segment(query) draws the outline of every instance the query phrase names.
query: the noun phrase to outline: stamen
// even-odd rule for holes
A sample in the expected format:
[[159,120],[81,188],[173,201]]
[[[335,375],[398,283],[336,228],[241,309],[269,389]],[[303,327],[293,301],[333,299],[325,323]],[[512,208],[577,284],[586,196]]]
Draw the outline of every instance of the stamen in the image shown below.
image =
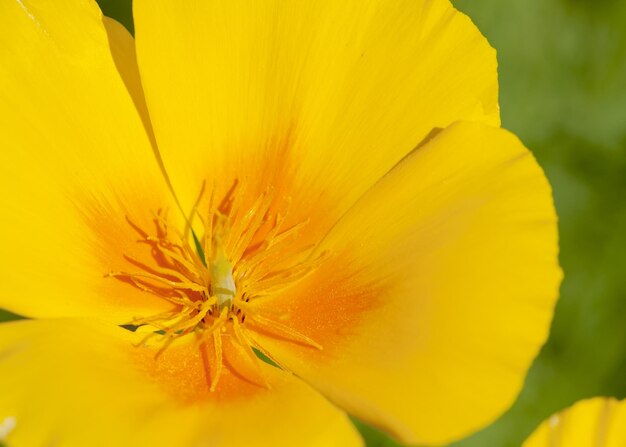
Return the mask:
[[183,240],[188,240],[189,232],[191,228],[191,222],[193,217],[196,213],[200,202],[204,194],[205,189],[206,185],[206,181],[203,181],[201,187],[200,191],[189,215],[186,220],[185,228],[183,233],[184,237]]
[[166,330],[167,335],[171,336],[171,334],[178,331],[182,331],[195,328],[204,318],[215,302],[215,299],[211,299],[203,302],[200,306],[197,313],[191,318],[187,318],[188,315],[184,315],[181,319],[180,323],[170,327]]
[[[322,350],[320,344],[290,327],[267,317],[268,309],[261,316],[257,307],[247,303],[286,289],[315,270],[325,258],[326,252],[311,258],[315,244],[294,249],[289,245],[295,242],[309,221],[303,221],[284,228],[288,211],[284,207],[282,214],[273,210],[275,199],[274,191],[269,189],[259,195],[249,207],[244,207],[244,185],[235,180],[219,204],[215,206],[215,187],[211,188],[206,216],[202,216],[199,210],[206,190],[206,181],[202,185],[200,191],[186,220],[183,231],[171,230],[167,220],[167,213],[160,210],[152,214],[156,234],[151,234],[127,217],[127,222],[140,238],[137,242],[149,246],[152,263],[129,255],[124,257],[139,271],[111,271],[104,276],[124,281],[142,291],[156,296],[173,305],[173,309],[155,315],[135,318],[130,324],[151,329],[138,345],[143,345],[155,337],[160,346],[155,355],[156,362],[177,338],[195,335],[194,348],[201,349],[212,342],[214,355],[209,387],[212,392],[216,390],[225,365],[222,336],[233,337],[232,346],[251,363],[265,387],[270,388],[256,351],[263,354],[281,368],[286,369],[250,335],[255,328],[274,334],[284,340]],[[204,232],[199,242],[192,228],[194,218],[202,225]],[[193,233],[196,248],[192,248],[191,237]],[[246,318],[251,320],[248,326]]]
[[130,273],[121,271],[119,272],[111,272],[106,275],[110,277],[133,278],[142,278],[151,279],[169,286],[174,289],[185,289],[198,292],[203,292],[207,289],[203,286],[195,283],[183,281],[178,282],[170,280],[164,277],[159,276],[148,272],[138,273]]
[[[159,248],[162,253],[168,256],[183,266],[191,273],[198,273],[198,265],[191,262],[187,259],[181,254],[177,253],[173,250],[168,247],[160,240],[154,238],[148,237],[145,241],[154,242],[159,244]],[[186,251],[186,249],[177,245],[173,245],[173,247],[178,248],[182,252]]]
[[274,332],[281,336],[292,340],[293,341],[313,347],[323,351],[323,347],[312,339],[294,330],[289,327],[260,315],[258,313],[254,307],[247,303],[239,303],[237,304],[245,309],[249,318],[254,321],[260,326],[270,330],[270,332]]
[[212,326],[208,328],[203,330],[200,335],[196,341],[195,346],[197,348],[206,343],[208,338],[219,331],[224,325],[227,321],[228,317],[228,309],[223,309],[219,317]]
[[213,222],[214,208],[213,210],[215,191],[215,187],[213,187],[211,193],[208,209],[208,215],[206,220],[201,220],[205,228],[205,231],[203,248],[205,256],[210,258],[212,255],[211,246],[210,248],[213,231]]
[[271,389],[271,388],[264,374],[258,358],[252,349],[251,345],[240,324],[237,318],[233,318],[233,327],[234,331],[238,344],[243,350],[245,354],[254,366],[262,380],[264,384],[267,389]]
[[[289,229],[279,234],[273,239],[268,242],[266,247],[260,247],[260,249],[252,252],[248,255],[247,259],[243,260],[238,270],[250,278],[251,283],[274,271],[271,265],[265,265],[265,268],[260,268],[266,264],[271,264],[264,262],[269,258],[279,253],[285,248],[283,244],[287,242],[288,240],[297,236],[300,230],[308,222],[302,222],[295,225]],[[301,258],[304,253],[308,252],[316,246],[313,244],[301,248],[293,253],[290,254],[281,260],[284,263],[293,258]]]
[[130,256],[125,256],[131,263],[147,271],[151,271],[151,273],[157,273],[162,276],[166,276],[173,277],[180,281],[185,282],[189,281],[198,282],[202,281],[202,277],[200,279],[195,271],[183,271],[168,267],[153,266],[149,267],[142,263],[137,259]]
[[286,289],[296,282],[302,279],[315,270],[323,261],[328,256],[328,252],[323,252],[317,257],[311,260],[305,261],[292,267],[269,273],[263,276],[256,275],[246,280],[243,290],[248,301],[259,298],[276,294]]

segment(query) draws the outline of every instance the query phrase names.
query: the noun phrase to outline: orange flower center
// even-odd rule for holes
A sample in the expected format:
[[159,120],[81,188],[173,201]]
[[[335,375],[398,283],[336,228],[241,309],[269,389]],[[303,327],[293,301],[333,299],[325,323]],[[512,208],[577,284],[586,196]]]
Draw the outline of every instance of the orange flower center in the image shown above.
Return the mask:
[[[118,271],[107,274],[171,303],[173,309],[161,314],[134,319],[130,324],[151,328],[141,344],[158,336],[162,344],[156,358],[178,337],[193,336],[198,347],[212,342],[216,372],[212,376],[210,389],[214,391],[218,383],[223,363],[222,337],[230,337],[260,372],[258,352],[272,358],[250,335],[250,331],[246,326],[246,319],[254,320],[254,327],[269,330],[282,338],[321,349],[318,343],[290,328],[284,317],[270,318],[261,314],[255,304],[257,300],[266,299],[282,291],[317,268],[325,255],[311,256],[313,246],[293,250],[293,244],[307,222],[301,222],[286,228],[284,224],[286,215],[272,211],[273,195],[269,189],[257,197],[250,206],[242,206],[238,182],[235,182],[219,204],[214,206],[213,193],[209,201],[208,212],[203,215],[197,210],[205,191],[204,185],[182,232],[169,229],[165,213],[155,213],[155,234],[149,234],[129,220],[129,224],[141,237],[139,242],[149,246],[154,263],[148,265],[128,256],[125,258],[138,269],[134,272]],[[203,237],[198,237],[192,227],[192,221],[198,219]]]

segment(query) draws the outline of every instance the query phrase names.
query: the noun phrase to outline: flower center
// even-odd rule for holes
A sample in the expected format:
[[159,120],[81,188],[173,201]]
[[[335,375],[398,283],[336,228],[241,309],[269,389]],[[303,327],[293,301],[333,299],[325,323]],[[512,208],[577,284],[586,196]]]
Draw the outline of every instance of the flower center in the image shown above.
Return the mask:
[[[187,336],[193,336],[198,347],[211,342],[215,356],[215,371],[211,379],[211,391],[215,390],[222,370],[222,337],[227,336],[241,349],[260,373],[258,351],[275,362],[275,359],[250,337],[251,329],[246,326],[246,318],[254,321],[254,326],[278,334],[280,338],[322,349],[319,344],[282,323],[290,316],[268,317],[261,312],[258,301],[280,292],[307,275],[318,266],[326,254],[311,256],[312,246],[293,249],[306,222],[301,222],[288,227],[284,225],[286,216],[272,211],[272,192],[268,190],[262,194],[249,206],[242,206],[238,182],[235,182],[219,204],[214,206],[214,193],[209,200],[208,212],[203,215],[198,209],[205,191],[203,186],[183,231],[171,231],[164,212],[154,213],[155,232],[151,235],[128,219],[128,223],[140,236],[139,242],[150,247],[152,262],[146,263],[129,256],[125,257],[137,270],[133,272],[110,272],[106,276],[116,278],[167,301],[173,306],[171,310],[161,314],[133,319],[129,324],[149,328],[142,344],[157,336],[163,344],[155,359],[176,339]],[[192,221],[197,219],[201,224],[201,238],[192,229]]]

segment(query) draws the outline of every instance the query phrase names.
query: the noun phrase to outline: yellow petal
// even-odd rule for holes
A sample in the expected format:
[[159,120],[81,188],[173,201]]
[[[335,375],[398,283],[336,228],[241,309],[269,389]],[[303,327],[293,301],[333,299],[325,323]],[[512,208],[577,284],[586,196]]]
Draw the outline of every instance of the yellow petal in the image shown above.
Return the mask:
[[552,416],[541,424],[523,445],[523,447],[621,447],[626,445],[626,401],[618,401],[612,398],[597,397],[591,399],[580,401],[571,407]]
[[331,251],[325,265],[279,297],[255,301],[259,314],[271,315],[323,346],[321,350],[291,342],[261,329],[256,340],[279,361],[351,413],[392,433],[403,442],[422,444],[445,443],[469,433],[496,419],[513,401],[521,387],[529,365],[546,339],[561,278],[557,257],[557,227],[550,186],[533,157],[514,136],[504,130],[475,123],[456,123],[410,154],[364,196],[332,230],[319,249]]
[[246,0],[193,2],[184,5],[174,0],[159,1],[137,0],[134,5],[139,66],[152,121],[165,165],[186,209],[190,208],[204,180],[216,185],[219,198],[237,177],[252,188],[272,186],[292,200],[294,210],[319,202],[327,229],[363,192],[436,127],[443,127],[460,118],[498,124],[496,54],[469,19],[454,9],[447,0],[326,0],[316,1]]
[[205,359],[188,344],[173,347],[156,361],[151,348],[133,346],[136,335],[116,327],[86,320],[65,319],[14,322],[0,325],[0,383],[3,389],[0,404],[0,421],[8,417],[15,421],[15,427],[5,440],[12,447],[55,445],[74,446],[97,445],[132,446],[298,446],[360,446],[362,442],[346,416],[305,384],[278,369],[264,365],[272,390],[251,383],[225,369],[222,386],[214,394],[207,390]]
[[104,16],[102,20],[108,36],[110,50],[117,69],[139,113],[147,133],[152,143],[156,146],[142,86],[137,64],[134,38],[122,24],[111,18]]
[[[128,82],[133,76],[138,79],[133,56],[123,53],[132,50],[132,42],[110,21],[103,18],[95,2],[74,0],[48,1],[15,0],[1,3],[0,10],[0,131],[3,136],[3,148],[0,152],[0,207],[3,211],[0,241],[2,256],[0,263],[0,306],[30,316],[95,315],[122,323],[139,314],[154,313],[163,306],[163,302],[119,281],[103,278],[107,272],[128,266],[123,257],[140,251],[137,234],[126,220],[127,216],[144,229],[154,229],[153,214],[160,208],[171,208],[170,197],[133,98],[139,98],[136,83]],[[140,250],[148,256],[150,250]]]

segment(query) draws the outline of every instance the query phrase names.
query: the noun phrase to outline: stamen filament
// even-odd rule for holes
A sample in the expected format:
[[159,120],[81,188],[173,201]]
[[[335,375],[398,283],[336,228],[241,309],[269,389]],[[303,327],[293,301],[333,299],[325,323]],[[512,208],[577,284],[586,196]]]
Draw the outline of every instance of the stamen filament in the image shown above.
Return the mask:
[[241,231],[242,235],[238,239],[237,243],[232,249],[233,257],[233,263],[235,264],[240,261],[242,256],[249,245],[262,226],[263,222],[267,219],[267,215],[272,199],[271,194],[267,193],[260,197],[242,220]]
[[302,334],[287,326],[259,315],[255,308],[247,303],[238,303],[239,306],[246,310],[246,315],[260,326],[275,332],[284,337],[292,340],[315,348],[320,350],[324,349],[321,345],[309,337]]
[[150,237],[145,239],[150,242],[154,242],[159,244],[159,248],[163,253],[179,263],[183,266],[190,272],[198,272],[198,265],[190,262],[182,255],[185,251],[189,251],[192,249],[187,250],[182,247],[177,245],[172,245],[175,247],[180,249],[181,253],[180,255],[173,250],[169,249],[161,239]]
[[166,278],[161,277],[157,275],[146,272],[142,273],[131,273],[125,272],[119,271],[121,272],[110,272],[107,276],[114,277],[131,277],[144,278],[151,279],[164,284],[168,285],[174,289],[184,289],[199,292],[203,292],[207,289],[202,286],[195,283],[187,282],[178,282],[170,280]]

